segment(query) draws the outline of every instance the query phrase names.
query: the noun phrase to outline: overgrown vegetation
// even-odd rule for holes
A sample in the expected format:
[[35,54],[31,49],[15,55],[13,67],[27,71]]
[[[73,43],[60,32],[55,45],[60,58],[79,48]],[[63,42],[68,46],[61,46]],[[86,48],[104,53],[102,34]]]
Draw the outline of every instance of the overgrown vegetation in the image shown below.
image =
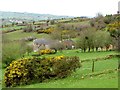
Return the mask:
[[56,78],[62,78],[66,77],[71,74],[71,72],[75,71],[75,69],[80,67],[81,66],[80,61],[78,57],[71,57],[57,56],[59,57],[43,58],[38,58],[32,57],[34,58],[25,58],[13,61],[10,65],[11,66],[8,66],[5,72],[5,83],[6,87],[11,87],[19,85],[30,84],[33,82],[41,82],[45,80],[45,79]]

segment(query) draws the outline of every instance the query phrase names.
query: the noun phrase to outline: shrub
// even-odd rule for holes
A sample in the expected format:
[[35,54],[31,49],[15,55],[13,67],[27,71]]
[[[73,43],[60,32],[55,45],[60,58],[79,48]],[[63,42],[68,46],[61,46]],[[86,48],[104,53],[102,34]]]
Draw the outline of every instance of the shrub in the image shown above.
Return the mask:
[[48,28],[50,29],[41,30],[37,30],[37,33],[42,33],[51,34],[49,33],[53,32],[54,29],[52,28]]
[[31,60],[28,59],[20,59],[22,60],[17,60],[12,62],[9,67],[7,67],[5,74],[5,78],[4,76],[6,86],[8,87],[11,86],[15,86],[21,84],[28,83],[29,82],[31,77],[30,78],[30,73],[28,73],[29,71],[29,69],[25,68],[26,64],[27,63],[29,63],[27,62]]
[[58,56],[57,59],[56,57],[54,62],[55,62],[53,65],[54,76],[55,74],[57,78],[63,78],[71,74],[71,72],[75,71],[77,67],[78,68],[81,66],[79,62],[79,58],[77,57],[68,57]]
[[45,79],[56,78],[56,79],[59,78],[63,78],[69,75],[74,71],[75,71],[75,69],[80,67],[81,65],[79,61],[79,58],[77,57],[71,57],[57,56],[57,57],[41,58],[39,57],[24,58],[17,60],[13,61],[7,68],[5,72],[4,79],[4,80],[6,87],[13,87],[19,85],[30,84],[34,82],[41,82],[45,80]]
[[40,50],[39,54],[41,55],[46,54],[54,54],[55,52],[55,51],[50,49],[46,49],[44,50]]

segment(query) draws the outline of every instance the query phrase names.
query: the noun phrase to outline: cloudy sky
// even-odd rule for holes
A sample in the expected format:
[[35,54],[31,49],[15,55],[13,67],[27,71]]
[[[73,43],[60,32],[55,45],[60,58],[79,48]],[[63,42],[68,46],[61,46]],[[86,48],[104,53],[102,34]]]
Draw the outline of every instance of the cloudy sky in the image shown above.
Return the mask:
[[34,13],[47,14],[60,15],[77,16],[96,16],[97,13],[100,13],[104,15],[109,14],[115,14],[118,10],[118,3],[120,0],[0,0],[0,11],[4,11],[21,12],[27,12]]

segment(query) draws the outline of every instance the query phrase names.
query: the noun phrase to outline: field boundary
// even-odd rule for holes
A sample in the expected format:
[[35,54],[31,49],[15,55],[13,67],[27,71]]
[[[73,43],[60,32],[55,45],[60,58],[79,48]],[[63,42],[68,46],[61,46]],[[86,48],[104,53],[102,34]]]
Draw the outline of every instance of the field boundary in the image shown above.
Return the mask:
[[85,62],[94,61],[99,61],[108,60],[112,58],[120,58],[120,55],[116,54],[114,55],[109,55],[105,57],[92,59],[85,59],[81,60],[81,63]]

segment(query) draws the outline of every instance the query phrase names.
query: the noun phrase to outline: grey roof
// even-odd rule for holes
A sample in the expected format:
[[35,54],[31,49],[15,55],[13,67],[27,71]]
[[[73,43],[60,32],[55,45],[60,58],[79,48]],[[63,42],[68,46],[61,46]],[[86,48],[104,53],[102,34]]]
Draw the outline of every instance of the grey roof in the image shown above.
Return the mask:
[[56,43],[58,41],[49,39],[43,38],[39,38],[41,39],[36,39],[32,42],[35,44],[42,44],[49,45],[53,43],[53,42]]
[[62,42],[70,43],[74,43],[74,41],[72,40],[65,40]]
[[41,38],[43,39],[35,39],[33,42],[36,44],[49,44],[49,41],[47,39]]

